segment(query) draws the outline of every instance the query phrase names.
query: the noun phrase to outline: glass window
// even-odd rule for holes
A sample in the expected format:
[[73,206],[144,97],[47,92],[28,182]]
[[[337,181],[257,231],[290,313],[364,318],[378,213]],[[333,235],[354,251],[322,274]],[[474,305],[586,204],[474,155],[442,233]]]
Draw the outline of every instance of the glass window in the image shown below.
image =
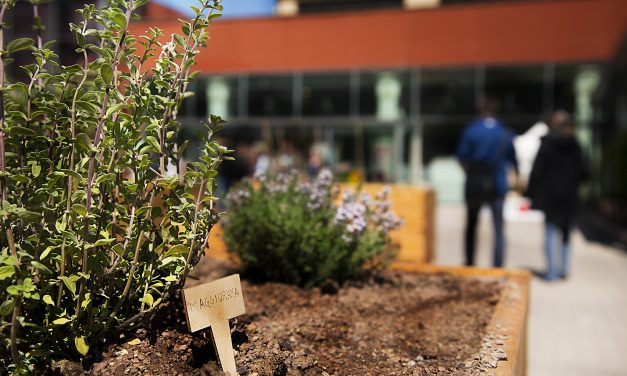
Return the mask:
[[328,73],[326,74],[305,74],[303,80],[303,91],[302,95],[303,105],[303,115],[308,116],[325,116],[350,115],[350,77],[348,73]]
[[320,0],[299,0],[299,10],[301,14],[324,12],[334,12],[349,11],[369,9],[392,8],[397,8],[399,9],[403,7],[403,2],[400,0],[360,0],[356,1]]
[[420,93],[421,107],[421,118],[423,125],[423,161],[427,166],[433,158],[440,156],[450,156],[455,154],[458,141],[462,131],[466,124],[476,116],[475,101],[476,86],[475,81],[476,74],[474,68],[429,68],[421,70],[421,89]]
[[506,122],[508,126],[519,132],[523,132],[536,122],[542,116],[544,100],[543,66],[497,66],[487,67],[485,71],[485,92],[494,97],[499,103],[498,115]]
[[248,113],[251,116],[292,116],[293,110],[293,105],[292,84],[293,80],[291,75],[266,75],[264,76],[252,76],[249,78]]
[[369,116],[374,116],[378,119],[388,121],[402,119],[406,117],[409,112],[410,85],[409,84],[410,80],[408,72],[404,71],[381,71],[377,72],[368,72],[362,73],[360,77],[359,106],[360,115]]
[[456,115],[462,114],[468,116],[472,116],[475,112],[475,71],[471,68],[428,68],[421,71],[421,112],[425,114]]
[[598,69],[602,66],[598,64],[561,64],[556,66],[553,87],[553,101],[555,109],[563,109],[573,114],[576,109],[576,88],[578,77],[580,78],[586,74],[587,71]]
[[239,90],[239,84],[238,77],[212,76],[204,79],[205,97],[206,103],[205,108],[206,112],[204,116],[211,114],[227,119],[238,116]]
[[463,130],[472,117],[463,116],[453,117],[443,117],[429,116],[424,118],[423,137],[423,164],[428,165],[434,158],[441,157],[448,157],[456,154],[457,147]]
[[179,113],[182,116],[194,117],[199,118],[204,118],[208,116],[207,107],[206,89],[207,83],[207,77],[198,77],[197,79],[191,82],[188,86],[188,91],[193,91],[195,96],[185,99]]
[[365,151],[366,181],[385,182],[390,182],[395,181],[395,176],[397,165],[395,159],[395,147],[394,142],[393,127],[385,126],[373,126],[369,127],[365,127],[363,132]]

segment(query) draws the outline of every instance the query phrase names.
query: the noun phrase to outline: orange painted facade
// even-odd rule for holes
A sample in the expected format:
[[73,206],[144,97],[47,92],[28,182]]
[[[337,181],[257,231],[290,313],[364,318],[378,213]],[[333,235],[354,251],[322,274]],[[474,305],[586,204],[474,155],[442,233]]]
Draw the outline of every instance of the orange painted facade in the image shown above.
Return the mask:
[[[603,61],[611,59],[627,29],[627,0],[549,0],[543,1],[444,7],[427,10],[392,10],[296,16],[292,18],[268,18],[218,21],[212,28],[209,46],[199,56],[197,68],[206,73],[272,72],[394,68],[399,67],[490,64],[515,64],[540,62]],[[173,19],[149,19],[132,25],[132,33],[139,34],[150,26],[159,26],[167,35],[179,30],[179,23]]]

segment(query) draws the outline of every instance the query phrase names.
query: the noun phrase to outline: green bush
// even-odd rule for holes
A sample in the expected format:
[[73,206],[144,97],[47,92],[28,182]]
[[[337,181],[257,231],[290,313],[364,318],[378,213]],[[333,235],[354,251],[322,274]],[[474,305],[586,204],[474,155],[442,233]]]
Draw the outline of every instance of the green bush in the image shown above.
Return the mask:
[[373,199],[364,193],[346,191],[338,200],[339,188],[333,181],[330,172],[324,170],[312,181],[304,181],[295,173],[260,177],[258,184],[248,179],[233,188],[226,197],[228,213],[223,222],[224,238],[229,249],[239,257],[247,273],[257,278],[309,286],[317,285],[328,279],[341,281],[358,276],[365,266],[376,267],[384,265],[394,254],[396,248],[388,236],[390,230],[400,226],[401,222],[391,211],[388,193],[385,189]]
[[[227,150],[210,139],[220,119],[211,116],[200,158],[183,168],[182,157],[186,144],[176,142],[181,126],[176,115],[183,99],[191,95],[186,90],[195,56],[207,41],[207,27],[222,9],[218,0],[201,0],[194,19],[182,23],[182,34],[168,37],[162,45],[162,31],[152,28],[146,36],[136,37],[128,33],[129,22],[148,0],[113,0],[101,9],[86,4],[79,12],[83,21],[69,26],[76,36],[78,65],[59,67],[50,43],[43,44],[41,21],[35,17],[36,42],[22,37],[4,44],[0,30],[1,68],[10,63],[10,55],[21,50],[31,51],[33,64],[21,67],[30,77],[26,82],[7,82],[0,73],[0,91],[4,105],[0,120],[0,193],[2,197],[0,245],[0,369],[15,373],[30,373],[54,358],[77,358],[120,331],[147,321],[159,305],[181,288],[189,271],[203,254],[210,228],[218,218],[213,208],[214,178]],[[14,5],[14,1],[2,1],[1,18]],[[36,10],[41,0],[30,0]],[[177,167],[174,173],[168,171],[168,165]]]

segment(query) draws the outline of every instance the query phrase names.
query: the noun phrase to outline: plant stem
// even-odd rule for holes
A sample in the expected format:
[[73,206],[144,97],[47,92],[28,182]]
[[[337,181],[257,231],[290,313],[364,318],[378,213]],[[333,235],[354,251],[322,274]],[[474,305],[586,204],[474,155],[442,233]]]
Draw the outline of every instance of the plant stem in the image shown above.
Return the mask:
[[[88,240],[89,231],[89,227],[92,199],[92,189],[94,177],[96,151],[90,151],[88,173],[86,185],[86,203],[85,207],[87,212],[84,219],[84,233],[82,245],[82,273],[88,273],[88,258],[86,245]],[[106,113],[109,103],[109,96],[111,87],[109,82],[105,90],[96,131],[93,142],[94,148],[97,148],[102,138],[106,117]],[[128,27],[133,9],[133,0],[129,0],[125,15],[126,27],[122,32],[118,43],[117,43],[111,64],[112,72],[116,72],[121,51],[123,47],[126,38]],[[80,283],[79,294],[76,307],[77,316],[80,316],[82,312],[81,305],[82,299],[84,295],[85,284],[85,280],[81,278]]]
[[[127,231],[127,235],[123,245],[123,249],[122,251],[123,253],[126,249],[130,240],[131,236],[132,236],[133,224],[135,216],[136,207],[134,205],[131,209],[131,215],[128,228]],[[109,269],[105,274],[111,274],[113,270],[114,270],[122,256],[118,256],[115,261]]]
[[[0,172],[3,174],[0,178],[0,187],[2,203],[1,204],[3,211],[6,213],[6,208],[5,204],[7,199],[6,185],[7,185],[6,177],[5,154],[5,137],[4,98],[4,59],[0,54]],[[17,337],[19,326],[18,318],[21,310],[21,294],[15,298],[15,303],[13,311],[11,326],[10,343],[13,362],[19,367],[21,363],[17,346]],[[21,274],[19,265],[20,263],[14,242],[14,238],[12,229],[10,225],[8,215],[4,214],[3,219],[3,225],[5,228],[9,248],[12,256],[16,258],[17,262],[15,268],[16,275],[18,276],[17,283],[22,284]],[[4,50],[4,17],[9,6],[9,2],[4,0],[0,13],[0,50]]]
[[[69,170],[74,171],[74,166],[76,138],[76,117],[77,113],[76,106],[79,94],[88,77],[89,70],[88,65],[89,63],[87,53],[85,49],[83,49],[83,68],[81,80],[76,89],[72,100],[71,113],[71,122],[70,124],[72,140],[72,144],[70,153]],[[67,179],[67,192],[66,211],[65,216],[66,226],[70,227],[73,184],[73,179],[72,175],[68,174]],[[60,275],[62,278],[65,274],[66,260],[66,251],[67,237],[64,235],[61,250],[61,260]],[[60,279],[58,283],[58,290],[57,305],[60,304],[63,293],[63,283]],[[88,24],[85,22],[82,31],[84,33]]]
[[143,233],[140,227],[139,232],[139,237],[136,244],[135,253],[131,265],[129,272],[127,281],[125,287],[119,300],[113,310],[107,321],[107,327],[111,321],[119,311],[129,292],[132,284],[133,275],[137,266],[138,261],[138,257],[141,249]]

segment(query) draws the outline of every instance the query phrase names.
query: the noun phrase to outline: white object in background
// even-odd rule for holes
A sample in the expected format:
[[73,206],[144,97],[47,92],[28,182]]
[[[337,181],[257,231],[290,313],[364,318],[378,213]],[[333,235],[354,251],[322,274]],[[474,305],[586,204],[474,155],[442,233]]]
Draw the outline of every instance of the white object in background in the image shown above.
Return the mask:
[[533,166],[534,161],[541,143],[541,138],[549,132],[549,128],[547,124],[540,121],[535,124],[523,134],[516,137],[514,141],[514,144],[519,167],[519,177],[524,185],[526,186]]
[[440,0],[404,0],[404,5],[405,9],[414,9],[429,8],[436,7],[440,5]]
[[544,214],[540,211],[531,209],[531,201],[525,197],[517,196],[507,196],[504,205],[504,218],[506,222],[513,223],[536,223],[544,221]]
[[399,77],[392,72],[382,72],[377,79],[375,90],[377,101],[377,105],[376,116],[378,120],[388,121],[399,120],[402,116],[402,109],[400,105],[400,101],[402,88],[402,84]]
[[433,159],[426,169],[425,180],[433,187],[436,192],[438,202],[456,203],[460,203],[464,202],[463,191],[465,176],[463,171],[459,163],[455,157],[439,157]]
[[208,104],[209,114],[219,116],[223,119],[227,119],[229,116],[229,102],[231,94],[231,90],[226,79],[219,77],[211,77],[206,89]]
[[297,0],[278,0],[276,7],[276,15],[283,17],[289,17],[298,15],[299,11],[299,4]]

